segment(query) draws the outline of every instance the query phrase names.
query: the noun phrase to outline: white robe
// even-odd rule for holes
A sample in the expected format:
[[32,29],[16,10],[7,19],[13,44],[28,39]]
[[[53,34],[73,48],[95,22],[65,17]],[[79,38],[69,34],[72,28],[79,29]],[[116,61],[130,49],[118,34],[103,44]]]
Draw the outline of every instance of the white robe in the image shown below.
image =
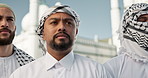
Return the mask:
[[104,65],[106,69],[110,73],[113,78],[148,78],[148,52],[143,49],[137,45],[137,43],[131,41],[126,39],[124,39],[124,42],[122,44],[122,48],[119,55],[118,56],[113,58],[105,63]]
[[16,58],[13,52],[13,55],[12,55],[8,57],[0,57],[0,78],[8,78],[14,70],[18,68],[19,67],[20,67],[19,63],[18,63]]

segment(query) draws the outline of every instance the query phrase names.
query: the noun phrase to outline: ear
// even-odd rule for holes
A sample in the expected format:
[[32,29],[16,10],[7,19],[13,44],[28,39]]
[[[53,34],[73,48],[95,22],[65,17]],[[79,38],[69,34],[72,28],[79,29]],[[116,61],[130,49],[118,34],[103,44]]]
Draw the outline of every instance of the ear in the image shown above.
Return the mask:
[[76,30],[74,40],[76,40],[77,39],[78,29],[77,27]]
[[76,36],[78,33],[78,28],[76,28]]
[[16,31],[16,26],[14,26],[14,31]]

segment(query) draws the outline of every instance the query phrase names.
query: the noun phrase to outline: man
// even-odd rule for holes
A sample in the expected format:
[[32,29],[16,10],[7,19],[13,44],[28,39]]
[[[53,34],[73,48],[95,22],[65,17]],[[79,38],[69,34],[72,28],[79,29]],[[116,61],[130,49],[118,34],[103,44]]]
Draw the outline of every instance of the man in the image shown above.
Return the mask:
[[112,76],[114,78],[148,78],[148,4],[144,3],[136,3],[138,4],[133,4],[124,12],[123,17],[121,22],[121,26],[119,29],[119,37],[121,42],[121,46],[120,51],[118,56],[105,63],[104,65],[109,72]]
[[34,60],[33,58],[21,50],[16,48],[12,43],[13,39],[15,35],[16,26],[15,25],[15,17],[14,13],[11,8],[7,5],[3,4],[0,4],[0,78],[8,78],[13,71],[17,68],[30,62]]
[[104,67],[96,62],[84,57],[77,55],[73,53],[72,47],[76,39],[76,37],[78,33],[79,20],[78,16],[75,11],[70,8],[69,6],[63,5],[57,5],[48,9],[43,15],[40,21],[40,24],[37,30],[37,34],[45,41],[46,47],[46,54],[42,57],[33,62],[22,67],[16,70],[10,77],[11,78],[107,78],[107,75],[105,69],[104,71]]

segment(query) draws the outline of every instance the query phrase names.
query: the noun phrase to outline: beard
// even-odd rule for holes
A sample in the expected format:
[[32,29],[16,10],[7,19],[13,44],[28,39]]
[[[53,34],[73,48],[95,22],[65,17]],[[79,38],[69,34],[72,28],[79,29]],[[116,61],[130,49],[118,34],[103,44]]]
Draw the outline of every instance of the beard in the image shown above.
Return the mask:
[[[4,30],[8,30],[10,34],[10,36],[6,39],[1,39],[0,37],[0,45],[7,45],[11,44],[13,40],[15,35],[15,31],[11,32],[11,30],[7,29]],[[3,30],[2,28],[1,30]]]
[[[50,41],[49,44],[51,48],[57,51],[64,51],[70,48],[71,46],[72,48],[73,43],[73,39],[72,41],[70,37],[67,33],[63,32],[59,32],[61,33],[65,33],[63,34],[67,35],[69,41],[67,42],[66,43],[64,39],[59,40],[62,42],[60,43],[59,44],[55,42],[56,37],[57,33],[53,38],[54,39]],[[59,33],[58,32],[58,34],[59,34]]]

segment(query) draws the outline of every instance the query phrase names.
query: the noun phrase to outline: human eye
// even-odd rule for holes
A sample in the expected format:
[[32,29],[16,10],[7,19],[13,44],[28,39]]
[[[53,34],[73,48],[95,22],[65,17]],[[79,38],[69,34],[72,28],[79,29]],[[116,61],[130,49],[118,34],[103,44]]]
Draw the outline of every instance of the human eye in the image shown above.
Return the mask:
[[70,26],[74,26],[74,23],[72,21],[68,21],[67,20],[66,25]]
[[14,21],[14,19],[12,18],[7,18],[7,21]]
[[70,22],[66,22],[67,25],[71,25],[73,23]]
[[51,20],[50,25],[57,25],[59,23],[56,21],[52,21]]
[[146,22],[147,20],[147,18],[145,17],[140,17],[136,20],[139,22]]

